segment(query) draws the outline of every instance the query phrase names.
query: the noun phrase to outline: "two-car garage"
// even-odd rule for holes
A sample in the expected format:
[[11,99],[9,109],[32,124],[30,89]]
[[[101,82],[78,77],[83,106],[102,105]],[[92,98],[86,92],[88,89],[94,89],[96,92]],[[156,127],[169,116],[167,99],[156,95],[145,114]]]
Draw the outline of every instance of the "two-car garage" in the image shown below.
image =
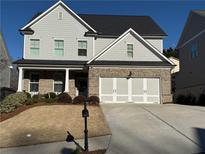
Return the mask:
[[112,103],[124,103],[128,102],[143,103],[154,103],[159,104],[160,102],[160,82],[159,78],[104,78],[104,77],[99,79],[99,94],[101,102],[107,103],[111,102]]

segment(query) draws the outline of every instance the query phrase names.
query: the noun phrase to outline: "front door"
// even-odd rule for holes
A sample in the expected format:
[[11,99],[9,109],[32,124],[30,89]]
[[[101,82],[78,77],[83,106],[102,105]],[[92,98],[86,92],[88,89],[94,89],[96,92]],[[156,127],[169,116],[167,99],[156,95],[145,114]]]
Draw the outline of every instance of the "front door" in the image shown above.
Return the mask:
[[88,81],[87,83],[87,78],[77,78],[76,84],[77,88],[78,94],[79,95],[87,97],[87,91],[88,93],[87,88]]

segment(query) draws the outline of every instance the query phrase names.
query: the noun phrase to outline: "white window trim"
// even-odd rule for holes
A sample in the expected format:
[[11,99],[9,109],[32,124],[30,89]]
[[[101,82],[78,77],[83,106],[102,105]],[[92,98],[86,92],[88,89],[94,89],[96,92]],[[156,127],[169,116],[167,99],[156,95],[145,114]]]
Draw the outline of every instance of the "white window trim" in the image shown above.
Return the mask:
[[[88,40],[84,38],[80,39],[77,39],[77,53],[78,57],[87,57],[88,55]],[[78,45],[79,41],[86,41],[87,42],[86,55],[86,56],[79,55],[78,52],[79,46]]]
[[[134,56],[134,44],[131,42],[126,42],[126,47],[127,57],[132,59]],[[128,45],[132,45],[133,48],[132,53],[132,57],[128,56]]]
[[63,48],[64,46],[63,51],[63,55],[61,56],[57,56],[60,57],[65,56],[65,42],[64,38],[53,38],[53,53],[52,51],[53,54],[51,55],[56,56],[54,53],[55,51],[55,41],[63,41],[64,43],[64,44]]
[[31,40],[39,40],[39,54],[37,56],[36,54],[35,57],[39,57],[40,55],[41,43],[41,39],[39,38],[28,38],[29,40],[29,55],[31,56],[35,56],[33,55],[31,55]]
[[[63,13],[64,12],[60,11],[58,13],[58,20],[63,20]],[[61,13],[61,17],[60,19],[60,15]]]

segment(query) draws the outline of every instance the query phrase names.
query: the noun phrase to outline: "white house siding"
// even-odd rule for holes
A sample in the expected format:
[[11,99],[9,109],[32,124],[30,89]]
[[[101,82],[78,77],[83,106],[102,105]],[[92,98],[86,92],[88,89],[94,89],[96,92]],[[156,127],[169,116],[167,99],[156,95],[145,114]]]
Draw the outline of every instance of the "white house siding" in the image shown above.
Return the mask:
[[[60,5],[53,10],[45,16],[40,20],[31,26],[31,27],[34,31],[34,35],[25,35],[25,51],[24,58],[27,59],[41,59],[62,60],[89,60],[93,55],[93,38],[91,37],[84,37],[85,32],[89,30],[83,25],[68,12]],[[30,39],[40,39],[40,52],[39,56],[33,57],[29,55],[30,41]],[[56,39],[60,39],[64,40],[64,56],[60,56],[58,57],[54,56],[53,51],[54,53],[54,40]],[[78,39],[81,39],[89,41],[88,42],[87,56],[78,56]],[[58,14],[59,12],[63,12],[63,16],[62,20],[58,20]]]
[[95,54],[99,53],[101,51],[116,39],[117,38],[97,38],[95,41]]
[[[135,37],[130,33],[126,36],[126,37],[122,39],[116,44],[107,51],[99,58],[96,60],[110,60],[127,61],[161,61],[161,59],[159,58],[143,44]],[[127,44],[133,44],[133,58],[128,57],[127,54]]]
[[161,52],[163,52],[163,39],[144,39],[147,41],[153,46],[159,50]]

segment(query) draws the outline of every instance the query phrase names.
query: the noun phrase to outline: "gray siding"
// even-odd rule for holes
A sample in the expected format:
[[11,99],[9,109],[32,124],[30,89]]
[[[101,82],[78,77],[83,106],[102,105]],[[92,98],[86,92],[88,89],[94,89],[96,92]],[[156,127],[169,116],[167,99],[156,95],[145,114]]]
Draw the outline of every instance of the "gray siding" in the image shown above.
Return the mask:
[[163,51],[163,39],[144,39],[148,42],[162,53]]
[[[204,73],[205,67],[205,49],[204,42],[205,38],[205,34],[204,32],[201,36],[191,41],[182,48],[179,49],[180,69],[180,71],[178,75],[177,74],[176,87],[176,93],[179,94],[179,93],[183,94],[194,93],[195,95],[199,95],[200,93],[205,92],[205,71]],[[193,43],[196,43],[197,41],[198,47],[198,56],[194,58],[191,57],[191,50]]]
[[95,54],[99,53],[101,51],[116,39],[114,38],[97,38],[95,41]]
[[[115,45],[109,49],[108,50],[105,54],[101,56],[98,60],[113,60],[130,61],[161,61],[161,59],[159,58],[147,48],[136,38],[130,33],[125,37],[125,38],[121,40]],[[128,57],[127,54],[127,44],[129,44],[129,43],[133,44],[133,58]]]
[[7,66],[3,67],[5,68],[1,68],[0,73],[0,87],[10,87],[10,77],[11,71],[9,67]]
[[[86,60],[90,59],[93,55],[93,40],[95,40],[91,37],[84,37],[85,32],[89,30],[86,28],[77,20],[61,6],[60,5],[57,7],[48,14],[45,16],[40,20],[31,26],[31,27],[34,31],[34,35],[25,35],[25,43],[24,58],[27,59],[44,59],[65,60]],[[30,39],[40,39],[40,55],[36,57],[33,57],[29,55],[30,45]],[[53,52],[54,48],[54,40],[56,39],[63,39],[64,41],[64,56],[60,56],[58,57],[54,56]],[[80,39],[87,40],[88,42],[88,52],[86,57],[78,56],[78,40]],[[59,11],[63,13],[63,19],[61,20],[58,19],[58,15]]]

